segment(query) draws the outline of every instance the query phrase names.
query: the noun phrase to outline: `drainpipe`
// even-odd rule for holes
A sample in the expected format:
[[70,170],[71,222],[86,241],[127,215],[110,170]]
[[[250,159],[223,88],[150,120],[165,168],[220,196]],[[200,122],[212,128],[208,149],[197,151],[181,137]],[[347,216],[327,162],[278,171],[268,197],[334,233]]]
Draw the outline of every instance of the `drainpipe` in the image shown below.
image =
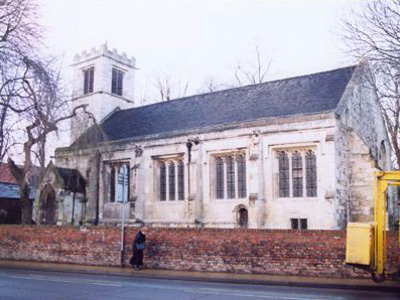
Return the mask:
[[187,167],[188,177],[187,175],[188,179],[188,197],[190,197],[190,170],[191,156],[192,142],[191,143],[188,139],[188,143],[187,141],[186,145],[188,153],[188,163]]
[[124,256],[125,238],[125,220],[124,222],[125,216],[125,205],[123,204],[127,203],[125,202],[122,203],[123,207],[123,212],[121,228],[121,246],[120,250],[121,254],[120,256],[121,260],[121,267],[125,267],[124,262]]
[[129,223],[130,208],[130,204],[129,207],[128,205],[130,197],[129,186],[130,188],[130,169],[129,165],[127,165],[127,169],[128,175],[127,173],[128,179],[128,195],[127,199],[124,199],[122,203],[122,212],[121,231],[121,241],[120,248],[121,256],[120,254],[121,262],[121,267],[125,267],[124,261],[124,257],[125,237],[125,221],[126,207],[127,205],[128,207],[128,221]]
[[197,145],[200,143],[200,139],[197,137],[193,139],[188,139],[186,145],[188,153],[188,164],[187,168],[188,172],[188,195],[190,198],[190,172],[191,154],[191,150],[193,146],[193,144]]
[[96,179],[96,185],[95,189],[96,191],[96,206],[95,225],[97,226],[99,222],[99,214],[100,190],[99,192],[100,186],[100,167],[101,155],[99,151],[98,150],[95,157],[96,169],[96,175],[95,173]]
[[74,220],[75,222],[74,218],[75,208],[76,197],[76,193],[75,191],[73,192],[72,207],[71,219],[71,223],[72,227],[74,224]]

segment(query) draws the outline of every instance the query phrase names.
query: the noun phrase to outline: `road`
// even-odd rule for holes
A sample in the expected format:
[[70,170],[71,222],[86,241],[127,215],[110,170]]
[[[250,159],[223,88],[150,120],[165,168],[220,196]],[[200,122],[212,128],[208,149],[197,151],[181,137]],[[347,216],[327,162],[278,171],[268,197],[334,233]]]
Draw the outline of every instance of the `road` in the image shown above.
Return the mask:
[[0,274],[0,300],[7,300],[108,300],[142,299],[161,300],[228,300],[250,299],[264,300],[337,300],[400,299],[400,295],[389,292],[365,291],[318,288],[283,287],[279,286],[198,282],[133,278],[116,276],[78,274],[54,272],[10,269],[1,269]]

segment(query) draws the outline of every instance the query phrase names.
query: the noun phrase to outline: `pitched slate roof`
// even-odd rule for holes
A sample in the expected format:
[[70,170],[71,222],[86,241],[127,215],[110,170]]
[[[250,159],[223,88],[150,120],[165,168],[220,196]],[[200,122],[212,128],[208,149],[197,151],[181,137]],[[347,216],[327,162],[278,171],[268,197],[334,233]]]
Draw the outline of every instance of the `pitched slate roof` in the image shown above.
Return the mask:
[[1,183],[0,181],[0,199],[4,198],[13,199],[19,199],[20,197],[20,190],[18,185],[17,184],[7,183]]
[[[238,123],[266,118],[282,117],[301,114],[309,114],[335,110],[352,75],[356,66],[348,67],[320,73],[279,80],[209,93],[197,95],[130,109],[117,111],[101,124],[101,130],[102,139],[111,140],[117,140],[142,137],[149,135],[168,133],[202,128],[212,126]],[[99,135],[93,130],[92,134]]]
[[[20,199],[20,190],[16,180],[12,174],[9,166],[5,163],[0,163],[0,198]],[[38,184],[37,180],[36,175],[39,171],[37,167],[32,167],[32,173],[30,184],[30,199],[35,199],[36,195],[36,188]]]

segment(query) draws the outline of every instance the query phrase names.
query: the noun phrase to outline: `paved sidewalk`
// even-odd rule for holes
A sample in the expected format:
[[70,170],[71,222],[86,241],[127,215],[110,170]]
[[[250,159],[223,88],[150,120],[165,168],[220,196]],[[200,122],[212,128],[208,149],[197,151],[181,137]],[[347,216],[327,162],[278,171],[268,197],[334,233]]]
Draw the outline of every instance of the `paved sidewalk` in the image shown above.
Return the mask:
[[126,276],[136,278],[146,278],[176,280],[216,282],[254,284],[288,286],[330,288],[393,291],[400,291],[400,282],[396,282],[387,280],[383,283],[377,284],[370,279],[352,279],[330,278],[322,278],[291,276],[280,276],[257,274],[239,274],[229,273],[199,272],[160,270],[147,269],[138,271],[133,269],[129,266],[124,268],[116,267],[86,266],[82,265],[62,264],[33,262],[11,261],[0,261],[0,269],[13,269],[36,270],[75,273],[101,275]]

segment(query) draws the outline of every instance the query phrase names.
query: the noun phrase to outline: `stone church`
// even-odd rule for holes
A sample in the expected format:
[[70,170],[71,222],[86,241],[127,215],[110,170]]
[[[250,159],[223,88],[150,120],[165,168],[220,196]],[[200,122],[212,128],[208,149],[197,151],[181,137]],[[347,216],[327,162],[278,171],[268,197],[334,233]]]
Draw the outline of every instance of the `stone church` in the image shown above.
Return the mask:
[[324,72],[202,94],[139,107],[134,106],[134,85],[135,59],[103,46],[75,56],[73,64],[74,73],[73,104],[86,104],[95,121],[83,113],[71,123],[72,145],[56,150],[54,163],[50,164],[41,187],[36,213],[37,222],[43,224],[100,224],[124,222],[151,226],[295,229],[342,229],[350,221],[369,221],[373,219],[373,171],[391,168],[391,148],[378,101],[374,92],[368,85],[368,62],[362,62],[357,65]]

